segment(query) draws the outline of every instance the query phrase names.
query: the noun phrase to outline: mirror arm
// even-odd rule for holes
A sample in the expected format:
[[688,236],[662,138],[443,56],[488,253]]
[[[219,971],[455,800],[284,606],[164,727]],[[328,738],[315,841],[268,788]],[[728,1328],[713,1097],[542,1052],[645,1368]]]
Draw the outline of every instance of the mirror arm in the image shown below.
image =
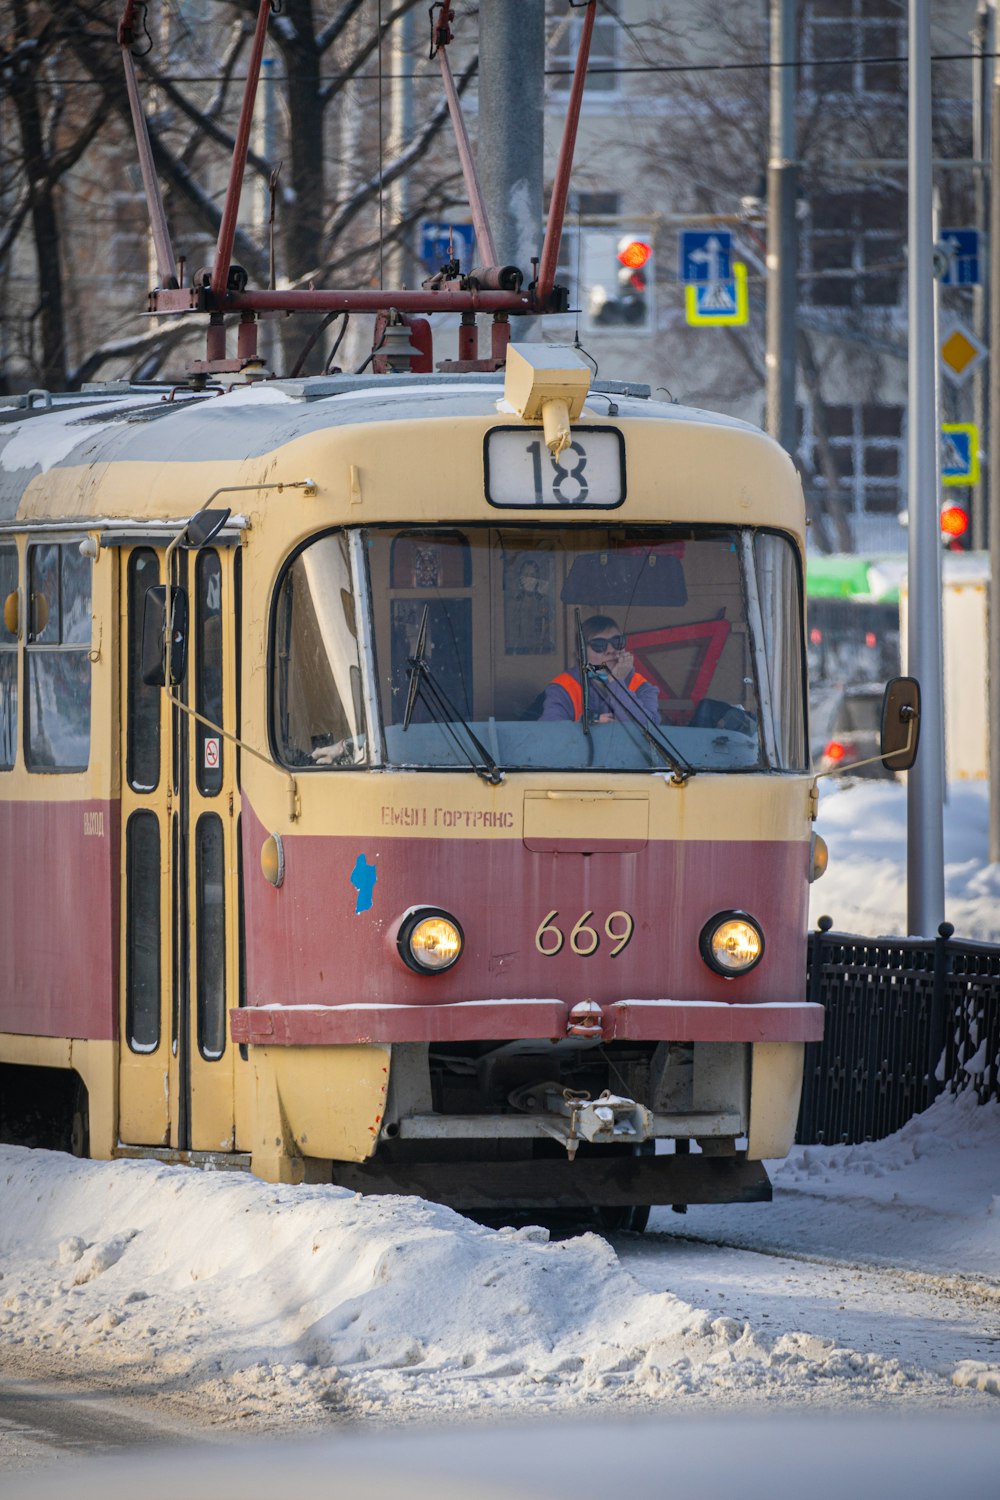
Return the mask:
[[905,745],[884,755],[878,755],[853,762],[845,766],[837,766],[814,773],[814,781],[830,776],[849,775],[861,767],[878,763],[889,764],[889,769],[892,769],[890,762],[896,757],[907,754],[912,748],[916,725],[917,715],[911,707],[905,704],[901,712],[909,720],[907,740]]
[[[168,700],[176,707],[198,722],[230,742],[249,755],[273,769],[281,769],[272,758],[248,744],[237,735],[224,729],[180,699],[167,687],[166,692]],[[300,808],[296,778],[288,771],[289,820],[294,822],[298,819]]]

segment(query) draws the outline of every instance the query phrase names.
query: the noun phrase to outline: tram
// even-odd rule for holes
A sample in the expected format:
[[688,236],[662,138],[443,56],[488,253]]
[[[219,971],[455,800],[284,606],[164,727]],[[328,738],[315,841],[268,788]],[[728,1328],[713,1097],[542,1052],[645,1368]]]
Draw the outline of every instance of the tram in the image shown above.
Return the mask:
[[[494,316],[491,360],[430,368],[415,301],[382,313],[378,368],[357,375],[245,379],[253,295],[223,273],[219,284],[163,290],[160,310],[197,305],[213,312],[208,361],[183,391],[109,386],[0,405],[0,1114],[58,1123],[65,1144],[99,1158],[142,1155],[242,1164],[269,1182],[334,1182],[362,1191],[418,1193],[477,1212],[582,1206],[638,1228],[649,1204],[768,1198],[765,1160],[785,1156],[794,1138],[806,1044],[822,1036],[822,1009],[804,998],[807,891],[819,865],[806,734],[802,490],[792,462],[778,445],[745,423],[651,399],[645,387],[595,380],[575,349],[506,342],[507,310],[537,311],[539,294],[461,286],[421,294]],[[240,359],[225,361],[219,308],[240,315]]]

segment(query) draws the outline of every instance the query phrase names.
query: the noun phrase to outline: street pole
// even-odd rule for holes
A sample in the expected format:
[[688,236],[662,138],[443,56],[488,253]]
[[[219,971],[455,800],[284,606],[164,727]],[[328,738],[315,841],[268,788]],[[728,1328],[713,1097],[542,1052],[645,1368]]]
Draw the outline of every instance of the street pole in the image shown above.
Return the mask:
[[[531,258],[541,255],[543,196],[545,0],[480,0],[479,121],[477,155],[479,175],[499,262],[518,266],[524,273],[526,285],[532,278]],[[529,320],[515,319],[517,325]]]
[[929,0],[908,0],[909,59],[908,104],[908,543],[908,670],[920,681],[922,714],[920,752],[907,781],[907,916],[909,934],[933,937],[944,916],[943,831],[944,767],[941,594],[938,488],[939,446],[935,407],[935,373],[938,354],[934,338],[931,82]]
[[[988,507],[987,527],[990,557],[989,628],[989,857],[992,863],[1000,861],[1000,294],[990,297],[989,322],[989,457],[987,477]],[[989,257],[991,284],[1000,288],[998,271],[1000,252],[1000,191],[991,181]],[[1000,163],[1000,61],[999,57],[994,59],[990,130],[991,164]]]
[[796,206],[798,171],[795,134],[795,47],[794,0],[770,0],[770,152],[768,168],[766,409],[767,431],[791,454],[797,447],[796,406],[796,365],[797,239]]
[[[979,0],[973,34],[972,117],[972,157],[977,164],[974,169],[975,225],[980,237],[979,282],[972,289],[972,325],[975,336],[983,345],[987,343],[990,318],[990,256],[986,252],[989,209],[989,173],[981,163],[988,159],[990,138],[990,90],[991,78],[990,55],[994,49],[996,33],[995,0]],[[988,472],[970,491],[972,547],[984,551],[988,543],[987,509],[988,493]],[[988,453],[990,424],[987,397],[987,373],[981,363],[973,373],[973,420],[978,433],[981,452]]]
[[[388,159],[392,160],[401,154],[413,138],[413,80],[415,29],[416,12],[412,8],[398,19],[391,32],[390,67],[392,78],[390,104],[391,123]],[[414,285],[410,232],[406,232],[390,249],[388,257],[387,280],[389,285],[405,288]],[[409,211],[410,198],[408,173],[403,173],[390,184],[387,194],[389,228],[396,229],[405,221]]]

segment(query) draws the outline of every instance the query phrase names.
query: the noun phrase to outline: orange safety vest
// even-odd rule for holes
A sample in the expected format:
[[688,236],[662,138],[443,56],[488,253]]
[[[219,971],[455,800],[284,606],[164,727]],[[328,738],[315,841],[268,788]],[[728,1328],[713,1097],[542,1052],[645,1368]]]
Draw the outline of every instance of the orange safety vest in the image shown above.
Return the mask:
[[[567,672],[559,675],[552,680],[552,685],[558,685],[566,691],[570,698],[574,708],[574,719],[578,720],[582,717],[583,709],[583,693],[582,684],[572,674]],[[648,680],[635,671],[626,686],[627,691],[634,693]]]

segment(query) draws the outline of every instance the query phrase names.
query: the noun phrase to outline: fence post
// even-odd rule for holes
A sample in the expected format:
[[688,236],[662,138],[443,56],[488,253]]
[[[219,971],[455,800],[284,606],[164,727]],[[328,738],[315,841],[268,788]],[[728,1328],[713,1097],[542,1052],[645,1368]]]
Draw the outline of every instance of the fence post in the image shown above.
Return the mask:
[[823,970],[823,941],[826,935],[833,927],[833,919],[826,914],[818,918],[817,929],[811,940],[812,958],[809,975],[809,991],[808,998],[811,1003],[821,1003]]
[[927,1098],[928,1104],[934,1101],[944,1088],[948,1070],[945,1066],[942,1071],[944,1076],[938,1079],[937,1072],[947,1046],[948,1010],[946,988],[951,972],[952,955],[950,949],[950,942],[955,930],[953,924],[946,921],[939,925],[938,934],[934,941],[934,956],[932,1001],[929,1025],[927,1071]]
[[[803,1144],[816,1143],[817,1117],[817,1100],[820,1084],[819,1076],[823,1055],[823,1042],[806,1043],[805,1052],[802,1094],[796,1139]],[[833,926],[832,918],[825,915],[819,918],[816,932],[808,935],[808,973],[807,997],[810,1003],[821,1003],[824,960],[824,938]]]

